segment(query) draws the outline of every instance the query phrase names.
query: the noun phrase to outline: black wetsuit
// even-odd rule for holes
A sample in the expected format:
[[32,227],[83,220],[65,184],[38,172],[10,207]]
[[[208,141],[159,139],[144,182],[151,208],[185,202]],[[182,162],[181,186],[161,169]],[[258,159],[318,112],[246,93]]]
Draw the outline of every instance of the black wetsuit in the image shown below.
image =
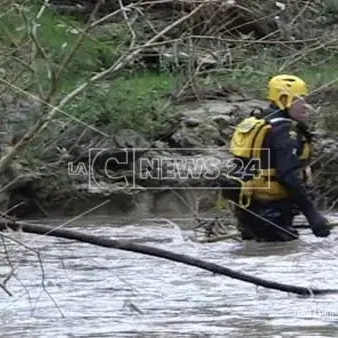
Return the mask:
[[255,239],[259,241],[287,241],[299,238],[298,232],[293,226],[293,220],[298,211],[302,212],[308,220],[315,236],[329,236],[329,230],[326,219],[315,209],[307,191],[305,184],[298,175],[299,169],[303,167],[303,164],[299,157],[303,149],[303,144],[302,135],[304,135],[308,141],[311,141],[311,135],[304,124],[298,123],[296,130],[297,137],[290,137],[290,131],[295,129],[292,126],[292,121],[286,112],[281,112],[272,106],[262,114],[269,120],[279,121],[273,123],[271,131],[269,132],[264,141],[263,148],[270,148],[270,155],[271,167],[276,169],[278,181],[288,190],[290,197],[286,199],[275,201],[260,201],[253,199],[250,206],[246,209],[236,207],[235,214],[239,222],[239,229],[241,230],[243,239]]

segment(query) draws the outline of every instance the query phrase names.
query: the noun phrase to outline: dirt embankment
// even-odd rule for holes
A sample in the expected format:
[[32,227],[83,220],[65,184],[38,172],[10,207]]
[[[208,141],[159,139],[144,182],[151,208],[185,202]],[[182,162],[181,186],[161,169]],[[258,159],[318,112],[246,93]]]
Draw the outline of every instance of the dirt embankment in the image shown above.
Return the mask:
[[[21,216],[77,215],[90,210],[90,214],[103,213],[114,215],[127,215],[147,217],[172,215],[181,216],[201,212],[220,211],[216,208],[219,196],[218,191],[213,185],[219,174],[227,170],[232,163],[228,151],[229,140],[235,124],[253,110],[266,107],[268,102],[246,97],[237,91],[217,90],[200,93],[200,102],[193,101],[188,93],[177,106],[177,115],[163,130],[162,135],[156,140],[148,141],[132,129],[125,129],[106,137],[89,128],[78,127],[65,130],[54,146],[64,152],[63,160],[35,171],[26,164],[16,161],[12,171],[7,173],[6,179],[13,182],[8,191],[2,193],[2,202],[12,209],[12,213]],[[319,128],[316,128],[317,135],[314,142],[313,164],[316,202],[319,207],[326,208],[333,207],[338,197],[336,171],[338,167],[337,154],[338,141]],[[332,93],[327,92],[312,98],[313,103],[318,103]],[[313,123],[315,127],[319,117],[313,114]],[[108,134],[110,130],[100,130]]]

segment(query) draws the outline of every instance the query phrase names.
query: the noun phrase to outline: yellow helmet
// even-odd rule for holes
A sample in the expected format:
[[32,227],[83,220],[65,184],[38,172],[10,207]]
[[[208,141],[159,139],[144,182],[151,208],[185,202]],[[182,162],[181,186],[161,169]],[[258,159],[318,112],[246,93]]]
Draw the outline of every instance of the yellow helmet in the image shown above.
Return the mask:
[[[287,75],[281,74],[283,75],[279,75],[272,77],[268,83],[267,99],[275,103],[282,110],[290,107],[294,99],[298,97],[308,95],[308,89],[306,84],[303,80],[296,76],[292,75]],[[286,107],[280,100],[281,96],[287,96],[287,100]]]

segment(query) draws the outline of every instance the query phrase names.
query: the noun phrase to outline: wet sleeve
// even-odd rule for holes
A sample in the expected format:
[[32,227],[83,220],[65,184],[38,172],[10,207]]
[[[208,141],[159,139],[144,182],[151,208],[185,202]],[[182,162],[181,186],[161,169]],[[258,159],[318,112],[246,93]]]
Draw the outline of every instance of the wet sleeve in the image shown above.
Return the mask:
[[277,178],[286,188],[289,192],[293,201],[299,208],[306,217],[311,217],[315,212],[312,202],[309,197],[304,183],[298,175],[298,169],[302,168],[302,164],[297,155],[297,141],[290,137],[291,124],[287,123],[283,123],[283,125],[276,127],[271,134],[271,157],[273,157],[277,173]]

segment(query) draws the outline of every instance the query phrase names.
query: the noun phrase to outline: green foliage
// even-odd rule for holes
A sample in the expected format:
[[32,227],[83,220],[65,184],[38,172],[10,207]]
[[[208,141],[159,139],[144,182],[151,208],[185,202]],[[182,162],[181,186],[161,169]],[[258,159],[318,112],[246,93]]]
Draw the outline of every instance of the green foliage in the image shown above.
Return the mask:
[[[149,138],[160,128],[165,121],[168,113],[162,110],[167,100],[161,96],[169,93],[173,88],[173,79],[169,73],[162,74],[147,72],[126,72],[113,80],[107,79],[103,82],[93,85],[62,110],[67,113],[57,115],[62,120],[68,120],[70,115],[84,122],[95,126],[109,125],[113,131],[119,128],[134,128]],[[41,17],[36,18],[40,8],[33,4],[22,8],[23,12],[12,9],[2,16],[1,24],[4,29],[0,30],[0,39],[8,48],[12,45],[17,46],[25,46],[22,55],[29,63],[29,56],[32,55],[32,65],[35,71],[34,77],[27,69],[19,84],[27,90],[36,92],[39,87],[46,93],[50,85],[51,80],[47,72],[48,66],[42,55],[37,54],[33,55],[34,44],[29,34],[35,24],[35,37],[48,57],[51,67],[57,72],[63,60],[76,44],[84,24],[77,21],[73,18],[57,14],[47,8]],[[96,27],[84,38],[68,67],[63,74],[55,97],[61,98],[91,77],[94,73],[110,66],[123,52],[125,44],[129,37],[124,23]]]
[[[84,28],[84,23],[77,21],[73,18],[58,14],[47,8],[39,18],[36,18],[41,7],[33,5],[18,9],[12,8],[1,14],[0,27],[0,40],[5,48],[17,48],[19,57],[27,63],[32,63],[36,74],[32,77],[28,70],[23,78],[25,88],[35,90],[38,86],[46,90],[50,84],[50,75],[47,71],[47,63],[51,66],[54,71],[58,71],[62,62],[72,51],[80,35]],[[103,68],[113,63],[122,52],[125,41],[125,31],[124,26],[122,23],[117,30],[103,36],[93,36],[87,33],[66,69],[62,78],[60,86],[61,93],[67,92],[81,80],[94,72],[100,71]],[[44,52],[48,56],[48,61],[39,52],[34,44],[31,35],[33,34]]]
[[174,83],[174,79],[168,74],[160,74],[148,72],[139,73],[122,76],[111,83],[106,82],[91,88],[81,97],[75,102],[67,108],[67,112],[71,115],[93,125],[99,126],[106,125],[110,125],[112,132],[120,128],[133,128],[144,134],[147,138],[151,138],[158,128],[160,128],[168,116],[168,110],[162,111],[167,100],[164,96],[172,91]]
[[338,2],[335,0],[323,0],[322,2],[322,6],[324,10],[324,13],[328,15],[332,15],[337,16],[338,14]]
[[269,51],[265,51],[259,55],[255,55],[248,59],[242,61],[230,68],[220,68],[214,72],[210,71],[207,76],[200,77],[199,80],[202,86],[207,86],[211,87],[230,86],[240,87],[249,93],[259,94],[264,97],[266,88],[266,84],[269,78],[279,73],[289,73],[297,75],[303,78],[308,84],[310,91],[315,90],[323,86],[338,87],[338,60],[337,56],[333,55],[324,59],[318,55],[313,56],[308,62],[301,61],[294,63],[290,62],[293,58],[286,59],[273,57]]
[[309,82],[309,86],[313,89],[323,86],[336,87],[338,86],[338,56],[334,56],[331,58],[326,60],[324,59],[321,63],[310,66],[303,69],[299,73],[303,76],[305,80]]
[[[70,115],[86,123],[98,126],[109,125],[113,131],[119,128],[135,128],[149,138],[156,134],[156,130],[162,127],[168,118],[170,111],[163,109],[168,100],[162,96],[172,92],[177,82],[188,79],[191,74],[185,69],[179,74],[167,71],[158,73],[136,71],[122,74],[114,74],[114,79],[106,79],[101,83],[93,85],[81,95],[64,108],[66,115],[58,115],[63,119]],[[41,6],[37,6],[35,0],[21,8],[21,13],[12,6],[3,7],[0,16],[0,42],[6,48],[21,47],[17,55],[25,60],[32,56],[32,64],[35,71],[34,76],[27,70],[21,78],[20,87],[36,92],[39,87],[46,92],[51,83],[47,68],[47,61],[39,54],[34,52],[34,45],[28,32],[35,29],[37,39],[50,60],[52,68],[57,72],[63,59],[69,54],[76,43],[85,24],[69,16],[58,14],[47,8],[41,17],[36,18]],[[288,53],[288,49],[280,51],[276,46],[269,48],[252,44],[233,52],[231,64],[204,73],[194,79],[197,88],[221,86],[225,87],[230,86],[241,87],[245,90],[265,97],[266,81],[275,74],[281,72],[298,74],[307,80],[311,90],[327,83],[338,77],[337,58],[333,58],[323,63],[317,64],[323,57],[322,53],[315,52],[303,56],[296,47]],[[85,37],[64,73],[58,88],[57,98],[62,98],[97,72],[110,66],[123,52],[130,37],[128,29],[124,23],[111,23],[97,28]],[[327,1],[325,3],[331,11],[333,2]]]

